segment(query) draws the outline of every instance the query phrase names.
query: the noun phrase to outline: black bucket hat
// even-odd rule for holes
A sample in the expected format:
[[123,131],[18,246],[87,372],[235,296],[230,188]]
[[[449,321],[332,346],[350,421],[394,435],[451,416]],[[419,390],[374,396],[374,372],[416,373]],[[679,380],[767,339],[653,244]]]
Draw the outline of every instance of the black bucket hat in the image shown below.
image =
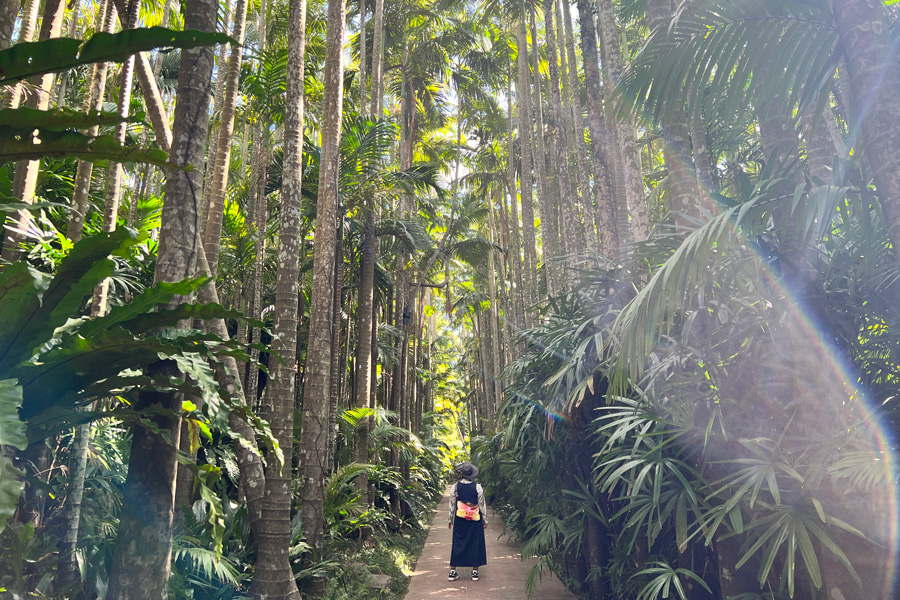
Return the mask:
[[465,478],[469,479],[473,479],[478,475],[479,469],[474,465],[470,462],[464,462],[456,467],[456,471]]

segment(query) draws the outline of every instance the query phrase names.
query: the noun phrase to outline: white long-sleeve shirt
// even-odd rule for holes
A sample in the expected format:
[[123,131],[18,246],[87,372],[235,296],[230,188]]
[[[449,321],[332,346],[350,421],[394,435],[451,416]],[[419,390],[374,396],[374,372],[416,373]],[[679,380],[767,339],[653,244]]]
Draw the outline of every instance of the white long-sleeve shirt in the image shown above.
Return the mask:
[[[487,516],[486,503],[482,486],[476,483],[476,488],[478,495],[478,506],[482,521],[486,526],[487,522]],[[449,506],[449,523],[452,524],[456,513],[457,505],[457,484],[455,484],[451,487]],[[473,482],[470,480],[465,478],[458,482],[467,484]]]

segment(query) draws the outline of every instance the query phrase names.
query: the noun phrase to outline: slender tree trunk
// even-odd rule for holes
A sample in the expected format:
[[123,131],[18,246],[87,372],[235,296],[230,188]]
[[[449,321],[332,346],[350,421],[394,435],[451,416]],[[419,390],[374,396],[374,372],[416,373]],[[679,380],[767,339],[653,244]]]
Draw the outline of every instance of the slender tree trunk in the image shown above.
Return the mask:
[[[536,299],[535,294],[537,287],[535,225],[532,184],[532,167],[535,163],[531,129],[532,117],[532,109],[530,95],[527,36],[525,24],[524,2],[522,15],[518,22],[517,34],[518,56],[518,77],[517,96],[519,107],[519,131],[521,155],[520,191],[522,208],[524,261],[523,278],[525,303],[529,305]],[[531,324],[529,316],[525,312],[524,317],[526,326]]]
[[[495,402],[491,413],[495,413],[500,401],[502,388],[500,375],[502,370],[501,359],[501,341],[499,321],[500,315],[496,276],[495,253],[492,249],[488,255],[488,282],[490,302],[490,310],[488,314],[490,322],[490,333],[492,341],[491,352],[492,369],[494,374],[493,385],[493,394]],[[497,235],[492,202],[488,195],[488,214],[490,239],[492,243],[496,244]],[[502,188],[496,187],[496,192],[502,193]]]
[[900,123],[897,119],[900,109],[900,75],[896,60],[895,46],[881,0],[834,0],[833,5],[835,20],[847,60],[851,89],[853,97],[854,119],[861,124],[860,148],[868,156],[895,257],[900,263]]
[[[201,222],[204,239],[207,222],[207,213],[211,195],[213,174],[220,132],[221,114],[225,93],[225,83],[228,72],[228,44],[219,44],[216,62],[216,79],[214,87],[212,117],[210,124],[210,131],[206,159],[204,167],[204,179],[203,200],[201,207],[203,218]],[[228,31],[232,26],[234,15],[234,0],[228,0],[225,9],[223,25],[223,30]],[[156,71],[161,65],[161,56],[157,54]]]
[[63,539],[59,542],[59,553],[60,561],[58,569],[58,580],[64,586],[78,580],[79,576],[78,567],[75,552],[77,545],[82,503],[91,425],[90,423],[85,423],[76,427],[69,466],[69,487],[67,491]]
[[[265,266],[268,211],[268,201],[266,193],[269,136],[268,127],[259,122],[254,130],[255,135],[251,160],[251,206],[255,206],[256,255],[250,307],[250,316],[255,319],[261,319],[261,307],[263,276]],[[246,380],[248,401],[252,407],[257,405],[259,370],[257,366],[260,352],[258,348],[251,348]],[[267,1],[262,0],[258,17],[259,44],[260,52],[264,53],[267,48]],[[260,343],[260,328],[250,327],[249,337],[253,343]]]
[[710,195],[717,192],[717,186],[713,171],[712,163],[708,148],[706,124],[699,110],[693,110],[689,119],[691,143],[694,165],[697,176],[697,184],[699,191],[701,205],[710,210],[713,206]]
[[560,34],[564,41],[565,53],[560,55],[566,57],[568,77],[563,79],[564,103],[570,110],[566,112],[571,136],[569,142],[570,150],[574,151],[577,168],[578,193],[581,201],[579,206],[586,243],[591,247],[597,248],[597,236],[594,226],[593,211],[590,193],[590,167],[587,156],[584,132],[584,121],[580,98],[577,60],[575,50],[571,7],[568,0],[559,0],[557,4],[557,13],[561,19],[563,30]]
[[[122,192],[123,167],[121,163],[111,162],[108,175],[102,229],[107,232],[113,232],[117,226],[118,213]],[[120,144],[124,144],[127,124],[124,120],[129,116],[134,69],[135,56],[131,56],[123,63],[120,73],[119,95],[117,109],[117,114],[122,121],[117,124],[115,132],[116,141]],[[95,318],[106,314],[108,306],[108,295],[110,279],[105,277],[94,289],[91,307],[91,315]],[[135,26],[140,7],[140,0],[131,0],[125,13],[120,12],[121,23],[123,29],[130,29]]]
[[228,178],[240,73],[241,68],[247,9],[247,0],[237,0],[235,7],[235,16],[232,36],[239,44],[232,46],[228,64],[222,108],[221,122],[214,161],[209,199],[205,221],[204,244],[212,278],[216,277],[217,273],[222,225]]
[[[17,162],[13,184],[13,198],[28,204],[34,204],[40,160]],[[14,261],[19,254],[18,244],[24,240],[23,235],[16,229],[25,229],[34,217],[27,211],[19,211],[15,217],[10,218],[11,223],[6,228],[6,239],[2,246],[2,257],[10,262]],[[43,41],[60,36],[65,8],[64,0],[47,0],[44,5],[44,9],[39,39]],[[55,74],[49,73],[32,79],[31,83],[36,86],[36,95],[27,102],[27,106],[43,111],[49,109]],[[17,84],[11,92],[17,96],[21,86]]]
[[544,133],[544,121],[542,102],[542,92],[540,68],[540,54],[534,6],[529,11],[532,42],[533,84],[533,104],[536,128],[534,158],[536,175],[535,179],[538,202],[541,218],[544,269],[547,283],[547,295],[552,296],[560,290],[560,283],[562,278],[560,258],[564,252],[564,243],[560,238],[559,205],[560,198],[557,169],[551,168],[548,178],[545,156],[547,148]]
[[[377,245],[375,233],[374,207],[370,203],[365,212],[365,231],[361,254],[358,302],[358,334],[355,381],[356,385],[354,406],[359,409],[369,407],[374,377],[372,366],[374,315],[374,279]],[[356,429],[354,446],[355,450],[354,461],[361,464],[370,462],[367,442],[369,419],[361,419]],[[367,479],[362,475],[355,483],[360,490],[368,486]]]
[[365,112],[367,105],[367,95],[366,91],[367,71],[367,55],[366,32],[366,0],[360,0],[359,5],[360,24],[359,29],[359,71],[358,76],[360,89],[359,106],[360,113]]
[[383,77],[383,50],[384,28],[384,0],[375,0],[375,5],[373,17],[373,36],[370,111],[376,119],[382,119]]
[[135,66],[148,114],[155,136],[157,146],[165,152],[170,152],[172,136],[168,121],[168,116],[150,64],[146,53],[140,53],[134,57],[136,61]]
[[[508,364],[512,359],[512,346],[510,330],[514,312],[510,291],[507,286],[507,274],[509,270],[509,236],[506,211],[505,196],[505,190],[501,188],[498,199],[500,208],[499,213],[500,228],[499,233],[499,244],[503,251],[500,261],[500,279],[499,284],[501,300],[502,316],[501,328],[504,354],[503,364]],[[490,210],[494,211],[495,207],[491,205]]]
[[[267,242],[268,200],[265,191],[267,175],[268,147],[268,132],[261,126],[256,129],[256,138],[252,160],[251,173],[253,194],[252,198],[256,201],[255,220],[256,238],[256,250],[252,297],[250,303],[250,316],[255,319],[261,319],[261,301]],[[258,348],[251,348],[247,372],[246,384],[248,403],[252,406],[256,406],[258,401],[258,364],[260,352]],[[250,333],[250,341],[255,344],[260,343],[260,328],[252,327]]]
[[522,248],[519,230],[518,201],[516,190],[516,169],[513,121],[513,114],[511,101],[512,95],[512,77],[510,73],[507,82],[508,136],[509,153],[508,165],[509,171],[507,186],[510,199],[510,209],[509,228],[511,232],[511,246],[508,252],[508,257],[511,267],[511,290],[514,300],[514,325],[517,330],[525,328],[525,312],[524,287],[522,271]]
[[[175,471],[175,453],[180,431],[180,419],[161,416],[155,419],[157,427],[169,433],[169,440],[140,426],[134,427],[128,475],[125,485],[117,541],[111,568],[107,599],[166,599],[171,560]],[[178,84],[178,102],[175,108],[173,158],[180,165],[194,167],[190,170],[169,169],[166,181],[166,200],[163,209],[155,281],[175,282],[192,275],[198,255],[202,250],[199,238],[199,218],[200,178],[207,127],[209,87],[213,63],[213,50],[205,46],[183,51]],[[185,28],[211,32],[215,28],[217,4],[210,0],[185,0]],[[140,404],[179,411],[178,395],[169,393],[147,393],[141,395]]]
[[[545,36],[548,54],[550,78],[550,94],[554,117],[554,127],[557,132],[551,145],[551,154],[556,156],[560,181],[560,218],[563,238],[568,241],[567,254],[585,247],[584,230],[577,223],[574,206],[577,201],[577,196],[570,177],[569,153],[566,147],[566,133],[567,126],[563,108],[560,87],[560,77],[556,37],[553,20],[555,0],[544,0]],[[571,256],[566,261],[571,264]]]
[[[250,597],[262,600],[282,599],[299,600],[300,596],[289,561],[291,493],[290,489],[295,397],[299,291],[299,279],[302,212],[301,201],[303,132],[304,114],[304,88],[307,0],[291,0],[289,4],[288,65],[285,113],[282,201],[279,229],[273,351],[286,361],[270,360],[271,377],[267,394],[270,406],[269,423],[283,453],[284,464],[270,461],[267,467],[259,535],[256,540],[257,566],[250,592]],[[320,194],[319,222],[316,243],[318,248],[320,235],[326,238],[333,233],[333,220],[323,219]],[[310,353],[305,373],[307,393],[313,384],[314,370],[310,365],[316,362]],[[329,307],[327,300],[316,300],[314,295],[312,315],[322,306]],[[326,284],[329,295],[332,291],[328,281],[314,284],[314,290],[321,291],[318,286]],[[301,468],[304,457],[301,449]],[[319,391],[324,394],[324,383]]]
[[[64,72],[61,79],[58,84],[58,89],[56,95],[57,108],[65,108],[66,104],[66,96],[69,82],[70,72]],[[69,26],[67,37],[75,39],[77,35],[78,23],[81,6],[81,1],[77,0],[70,15]],[[0,2],[0,23],[2,23],[5,16],[3,12],[5,8],[3,2]],[[4,33],[0,31],[0,50],[7,46],[3,46]],[[13,21],[8,25],[13,26],[15,19],[15,15],[12,15]],[[0,30],[6,26],[6,24],[0,24]],[[15,2],[16,10],[18,10],[18,2]],[[102,11],[102,6],[97,8]]]
[[300,458],[301,495],[303,516],[308,542],[315,556],[320,556],[323,547],[324,525],[323,514],[324,506],[325,444],[327,440],[328,384],[330,379],[331,327],[331,304],[333,300],[334,264],[337,219],[339,148],[341,129],[344,66],[343,53],[345,4],[344,0],[335,0],[329,3],[324,78],[324,96],[322,108],[322,146],[319,178],[310,324],[310,334],[305,371]]
[[[644,241],[649,237],[650,229],[649,216],[644,196],[644,188],[640,158],[637,149],[634,128],[626,120],[615,120],[615,136],[618,146],[619,160],[624,181],[624,190],[627,207],[631,217],[631,231],[636,242]],[[603,50],[603,56],[609,83],[610,89],[621,81],[624,71],[624,62],[612,0],[598,0],[598,23]]]
[[[77,164],[72,203],[66,234],[73,243],[81,240],[85,221],[93,171],[93,162],[78,160]],[[108,70],[108,63],[99,63],[91,69],[92,74],[88,92],[85,96],[83,111],[99,111],[102,107]],[[116,11],[112,0],[105,0],[101,5],[97,19],[97,29],[104,32],[111,32]],[[91,136],[97,136],[100,127],[94,126],[88,130],[87,134]]]
[[591,9],[590,0],[578,0],[582,56],[585,72],[585,85],[588,97],[594,101],[588,101],[588,110],[594,178],[594,198],[598,236],[602,248],[608,256],[618,258],[621,254],[623,247],[617,222],[615,191],[608,148],[611,149],[611,137],[607,128],[601,101],[602,97],[597,41]]
[[[347,365],[346,360],[342,360],[342,348],[345,344],[349,345],[349,325],[347,331],[347,337],[343,339],[343,321],[342,317],[343,297],[342,291],[344,263],[343,223],[343,214],[339,219],[335,259],[334,296],[332,316],[331,355],[331,377],[330,384],[327,429],[327,438],[324,449],[326,457],[325,462],[326,473],[333,469],[334,461],[335,432],[338,410],[342,403],[341,398],[342,379],[346,371]],[[352,297],[348,302],[348,307],[352,301]]]

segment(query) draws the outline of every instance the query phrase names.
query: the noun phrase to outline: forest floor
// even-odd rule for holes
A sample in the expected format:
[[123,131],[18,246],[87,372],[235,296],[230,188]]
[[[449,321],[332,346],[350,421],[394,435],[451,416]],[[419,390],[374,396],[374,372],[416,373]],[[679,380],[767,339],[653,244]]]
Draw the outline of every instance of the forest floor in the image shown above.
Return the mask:
[[[447,526],[447,516],[449,497],[449,486],[433,514],[431,527],[424,547],[413,574],[405,600],[428,600],[434,598],[456,598],[468,600],[523,600],[527,598],[526,583],[528,571],[538,561],[521,559],[521,546],[510,541],[506,535],[500,536],[504,529],[504,520],[488,507],[488,526],[485,532],[488,564],[479,568],[479,582],[471,581],[471,568],[457,568],[461,578],[452,582],[448,581],[449,563],[452,533]],[[571,600],[575,598],[552,573],[545,573],[532,596],[532,600]]]

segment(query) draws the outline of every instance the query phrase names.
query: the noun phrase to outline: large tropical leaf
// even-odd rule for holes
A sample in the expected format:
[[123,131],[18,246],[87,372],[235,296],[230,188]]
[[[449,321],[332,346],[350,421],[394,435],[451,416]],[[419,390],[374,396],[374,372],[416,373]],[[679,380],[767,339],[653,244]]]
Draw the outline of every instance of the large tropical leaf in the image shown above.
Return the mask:
[[9,446],[23,450],[27,447],[28,443],[25,431],[25,424],[19,420],[18,411],[22,401],[22,389],[16,384],[15,380],[0,380],[0,533],[5,528],[7,521],[14,512],[24,484],[21,478],[22,473],[13,464],[8,451]]
[[14,109],[5,109],[0,112],[0,126],[29,130],[38,129],[58,131],[74,129],[87,129],[93,126],[113,125],[123,121],[131,123],[140,123],[143,119],[143,115],[131,115],[124,118],[113,112],[94,111],[84,112],[63,108],[44,111],[28,107],[21,107]]
[[806,102],[816,99],[824,86],[828,84],[837,64],[837,32],[833,26],[829,5],[826,1],[788,2],[781,0],[699,0],[683,3],[669,26],[655,30],[633,62],[622,84],[623,100],[629,110],[634,104],[655,119],[670,117],[681,112],[685,101],[691,111],[698,113],[707,93],[706,102],[716,106],[720,115],[732,115],[747,110],[747,92],[755,91],[763,109],[767,100],[777,97]]
[[55,129],[60,126],[51,122],[51,128],[43,127],[24,128],[0,125],[0,164],[8,162],[24,160],[35,160],[45,157],[75,157],[88,161],[142,162],[168,167],[175,167],[168,160],[168,154],[158,148],[144,147],[120,143],[113,135],[90,136],[71,129],[61,130]]
[[17,263],[0,273],[0,311],[4,316],[0,325],[0,374],[5,373],[15,366],[31,357],[38,348],[52,337],[54,330],[65,324],[68,319],[78,314],[84,300],[98,283],[113,273],[114,264],[107,256],[122,252],[139,241],[135,233],[127,229],[120,229],[115,232],[95,235],[76,244],[66,258],[60,262],[56,276],[52,278],[31,268],[24,263]]
[[102,32],[94,34],[88,41],[66,38],[56,38],[38,42],[20,43],[0,52],[0,86],[7,85],[35,75],[62,71],[81,65],[97,62],[122,62],[136,53],[159,48],[192,48],[198,46],[234,42],[227,35],[190,30],[176,31],[160,27],[127,29],[115,34]]

